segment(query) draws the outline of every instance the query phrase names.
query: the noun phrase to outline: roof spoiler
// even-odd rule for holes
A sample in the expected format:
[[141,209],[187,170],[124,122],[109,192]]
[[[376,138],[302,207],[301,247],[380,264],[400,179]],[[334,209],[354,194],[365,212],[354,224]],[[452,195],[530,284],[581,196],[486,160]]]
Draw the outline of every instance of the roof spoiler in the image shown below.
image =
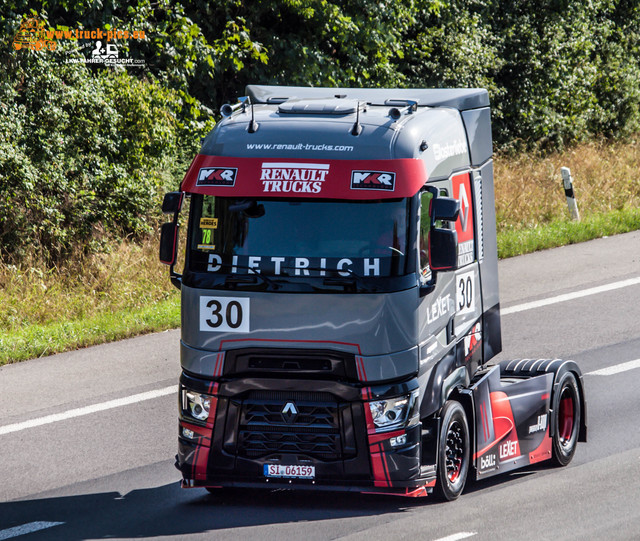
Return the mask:
[[487,90],[478,88],[462,89],[412,89],[352,88],[310,87],[258,85],[247,85],[245,93],[250,97],[252,102],[257,104],[282,103],[290,99],[306,99],[313,98],[358,100],[374,105],[388,105],[393,102],[408,103],[415,103],[415,107],[451,107],[461,111],[489,107],[489,96]]

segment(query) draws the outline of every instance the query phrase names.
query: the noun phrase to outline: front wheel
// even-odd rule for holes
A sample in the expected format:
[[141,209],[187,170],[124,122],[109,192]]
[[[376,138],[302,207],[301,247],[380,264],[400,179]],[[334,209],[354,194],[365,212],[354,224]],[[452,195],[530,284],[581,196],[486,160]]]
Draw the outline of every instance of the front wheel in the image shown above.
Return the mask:
[[436,493],[441,499],[449,501],[457,499],[463,491],[469,468],[470,442],[468,425],[465,412],[461,404],[455,401],[447,401],[441,413],[442,420],[438,448],[438,459]]
[[552,451],[552,459],[558,466],[565,466],[570,463],[576,450],[581,420],[581,406],[580,393],[575,375],[571,372],[567,372],[561,376],[558,386],[558,390],[554,395],[552,407],[554,419],[554,425]]

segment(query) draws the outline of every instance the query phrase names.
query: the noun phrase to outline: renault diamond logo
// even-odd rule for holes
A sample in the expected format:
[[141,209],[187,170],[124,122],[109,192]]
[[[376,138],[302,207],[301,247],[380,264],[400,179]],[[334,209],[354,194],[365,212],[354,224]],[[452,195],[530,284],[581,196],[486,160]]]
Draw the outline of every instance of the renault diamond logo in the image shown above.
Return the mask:
[[468,197],[466,191],[465,185],[461,183],[460,188],[459,200],[460,202],[460,218],[462,229],[462,231],[466,231],[469,213],[469,204]]
[[283,408],[281,412],[284,420],[288,423],[292,423],[298,413],[298,410],[293,402],[287,402]]

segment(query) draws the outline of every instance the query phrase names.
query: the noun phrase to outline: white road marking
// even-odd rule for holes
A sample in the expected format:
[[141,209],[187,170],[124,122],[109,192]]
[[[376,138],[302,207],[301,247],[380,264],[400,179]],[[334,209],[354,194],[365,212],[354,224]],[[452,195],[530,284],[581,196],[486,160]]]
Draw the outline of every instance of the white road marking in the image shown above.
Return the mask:
[[46,529],[56,526],[66,524],[63,522],[46,522],[41,521],[37,522],[33,522],[0,531],[0,541],[2,541]]
[[457,541],[471,537],[477,535],[477,532],[458,532],[460,533],[453,534],[449,536],[435,540],[436,541]]
[[640,284],[640,277],[633,278],[587,289],[534,301],[521,304],[506,308],[500,310],[501,315],[507,315],[524,311],[541,307],[585,297],[622,288]]
[[82,416],[137,403],[171,394],[178,394],[178,386],[176,385],[161,389],[150,391],[113,400],[67,411],[13,424],[0,427],[0,436],[11,433],[48,424]]
[[608,376],[617,374],[623,372],[638,368],[640,368],[640,359],[634,360],[619,364],[586,373],[585,375]]

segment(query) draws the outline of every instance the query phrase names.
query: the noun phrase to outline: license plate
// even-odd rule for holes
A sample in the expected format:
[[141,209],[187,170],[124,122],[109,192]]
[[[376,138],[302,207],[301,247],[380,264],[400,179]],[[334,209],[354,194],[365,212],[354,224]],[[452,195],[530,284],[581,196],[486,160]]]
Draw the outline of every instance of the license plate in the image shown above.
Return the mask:
[[315,479],[315,466],[299,465],[290,465],[268,464],[264,464],[264,473],[265,477],[276,478]]

